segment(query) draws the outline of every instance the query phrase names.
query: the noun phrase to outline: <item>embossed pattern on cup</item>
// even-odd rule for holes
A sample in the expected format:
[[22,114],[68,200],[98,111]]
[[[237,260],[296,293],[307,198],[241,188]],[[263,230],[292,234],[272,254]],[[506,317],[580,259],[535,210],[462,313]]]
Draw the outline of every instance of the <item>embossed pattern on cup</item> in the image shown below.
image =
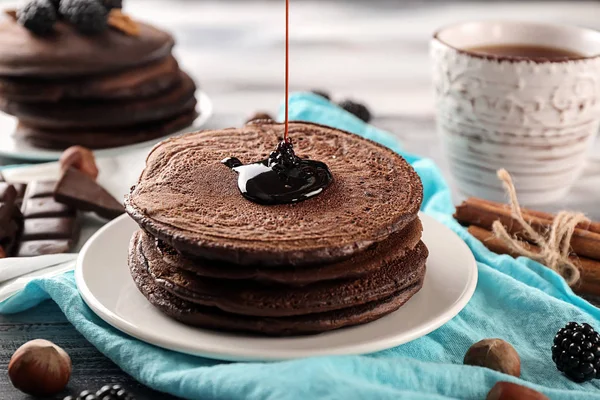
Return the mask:
[[[462,193],[498,201],[504,200],[504,193],[495,171],[504,167],[512,174],[521,200],[526,204],[538,204],[556,201],[566,194],[584,167],[587,153],[600,127],[600,32],[566,26],[511,22],[480,22],[463,24],[440,30],[431,42],[431,55],[434,67],[433,78],[436,95],[437,121],[438,129],[454,181]],[[585,57],[556,61],[535,61],[524,59],[478,55],[464,49],[492,44],[525,44],[549,46],[574,50]]]

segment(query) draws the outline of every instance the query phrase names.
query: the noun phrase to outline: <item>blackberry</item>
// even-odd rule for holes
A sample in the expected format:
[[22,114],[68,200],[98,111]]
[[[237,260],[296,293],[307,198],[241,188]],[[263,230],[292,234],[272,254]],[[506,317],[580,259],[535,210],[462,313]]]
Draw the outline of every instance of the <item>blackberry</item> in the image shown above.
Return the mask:
[[135,400],[135,397],[119,385],[106,385],[97,391],[95,395],[98,400]]
[[88,390],[86,390],[82,392],[76,397],[70,395],[63,398],[63,400],[99,400],[93,393]]
[[246,124],[256,121],[273,121],[274,119],[271,115],[265,112],[256,112],[256,113],[252,115],[249,119],[246,120]]
[[98,0],[61,0],[59,10],[60,13],[66,21],[72,24],[83,34],[94,34],[99,33],[107,29],[108,24],[107,23],[108,11]]
[[100,398],[101,399],[105,396],[115,394],[116,392],[115,390],[113,393],[112,388],[112,386],[108,385],[106,385],[104,386],[96,392],[96,396]]
[[118,391],[114,397],[118,400],[134,400],[134,399],[133,395],[129,394],[125,389],[122,389]]
[[79,394],[75,400],[99,400],[98,397],[89,390],[84,390]]
[[315,94],[324,98],[328,100],[329,102],[331,99],[331,97],[329,93],[322,90],[311,90],[311,93]]
[[57,16],[56,11],[52,3],[48,0],[30,0],[22,6],[17,9],[17,19],[20,24],[36,35],[43,35],[52,31],[54,24],[57,20]]
[[350,100],[346,100],[337,104],[345,110],[349,112],[365,122],[369,122],[372,118],[369,109],[365,105]]
[[558,370],[564,373],[567,377],[576,382],[583,382],[595,378],[600,378],[600,336],[588,323],[580,324],[574,322],[570,322],[556,334],[552,348],[552,358]]
[[122,0],[102,0],[102,3],[107,10],[115,9],[116,8],[121,9],[122,7]]

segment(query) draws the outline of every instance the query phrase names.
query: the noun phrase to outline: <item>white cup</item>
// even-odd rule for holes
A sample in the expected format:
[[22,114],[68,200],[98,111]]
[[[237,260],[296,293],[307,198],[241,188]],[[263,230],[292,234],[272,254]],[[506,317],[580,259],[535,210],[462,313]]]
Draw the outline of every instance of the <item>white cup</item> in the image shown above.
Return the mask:
[[[506,168],[513,177],[519,197],[524,204],[541,204],[555,201],[565,196],[583,169],[587,154],[600,127],[600,32],[569,26],[535,23],[500,21],[480,21],[461,24],[440,29],[431,41],[431,54],[434,66],[433,78],[436,93],[437,125],[449,165],[457,187],[464,194],[499,201],[506,199],[496,174],[497,169]],[[529,45],[551,47],[573,51],[583,56],[558,59],[540,59],[487,55],[468,50],[477,47],[495,45]]]

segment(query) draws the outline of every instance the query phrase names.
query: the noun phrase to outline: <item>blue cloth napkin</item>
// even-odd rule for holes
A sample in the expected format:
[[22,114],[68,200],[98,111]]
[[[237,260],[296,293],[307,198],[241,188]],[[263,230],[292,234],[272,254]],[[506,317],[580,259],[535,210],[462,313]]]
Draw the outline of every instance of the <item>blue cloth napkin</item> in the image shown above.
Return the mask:
[[[290,98],[291,119],[311,121],[344,129],[381,143],[404,155],[417,170],[423,181],[425,189],[424,211],[446,224],[466,241],[478,260],[479,282],[473,298],[459,315],[433,333],[407,344],[371,355],[316,358],[274,363],[227,363],[184,355],[155,347],[133,339],[107,325],[84,304],[78,294],[72,273],[53,278],[34,281],[23,291],[0,305],[0,313],[36,312],[34,307],[42,301],[51,298],[58,304],[69,320],[92,344],[139,381],[155,389],[189,399],[305,400],[310,399],[465,399],[482,400],[498,380],[517,382],[543,392],[553,399],[600,399],[600,380],[581,384],[571,382],[556,370],[551,360],[550,349],[555,332],[568,321],[587,322],[600,329],[600,310],[575,295],[557,274],[530,260],[492,254],[452,219],[453,207],[449,190],[432,161],[403,153],[400,144],[390,135],[364,123],[318,96],[300,92]],[[522,378],[518,379],[487,369],[462,365],[463,356],[472,343],[488,337],[502,338],[513,344],[522,358]]]

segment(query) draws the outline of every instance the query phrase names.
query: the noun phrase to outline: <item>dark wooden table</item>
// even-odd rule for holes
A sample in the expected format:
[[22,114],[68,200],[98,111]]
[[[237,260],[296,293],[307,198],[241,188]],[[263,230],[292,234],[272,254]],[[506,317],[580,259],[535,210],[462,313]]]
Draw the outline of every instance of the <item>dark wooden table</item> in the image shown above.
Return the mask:
[[[20,399],[18,400],[32,399],[32,397],[22,394],[12,387],[7,376],[7,366],[12,353],[23,343],[29,340],[40,338],[49,340],[64,348],[72,358],[73,364],[73,373],[69,387],[64,396],[77,394],[84,390],[97,390],[106,384],[119,384],[128,389],[135,394],[137,399],[175,399],[175,397],[153,391],[141,385],[126,374],[116,365],[96,350],[66,319],[56,304],[50,300],[34,310],[12,316],[0,316],[0,399],[5,400]],[[62,395],[55,398],[63,399]]]
[[[600,6],[598,2],[521,2],[467,3],[415,1],[378,1],[292,0],[291,67],[291,90],[323,88],[333,92],[337,99],[352,97],[366,102],[376,114],[374,124],[392,132],[402,139],[407,150],[433,158],[444,168],[444,162],[436,138],[428,62],[428,37],[438,27],[459,20],[491,18],[512,18],[556,21],[600,28]],[[209,126],[219,127],[240,125],[248,115],[259,109],[274,112],[283,95],[283,1],[251,0],[192,1],[188,0],[124,0],[130,13],[172,30],[178,41],[177,54],[183,66],[192,73],[214,102],[215,115]],[[88,343],[68,322],[55,304],[47,302],[37,309],[14,316],[0,316],[0,400],[20,400],[29,398],[12,388],[6,376],[8,361],[13,351],[28,339],[43,338],[56,342],[70,353],[75,365],[69,393],[87,389],[95,390],[108,383],[119,383],[135,392],[139,399],[168,399],[172,397],[143,388]],[[567,206],[584,210],[600,220],[600,211],[597,206],[599,196],[600,156],[599,150],[595,160],[591,161],[585,176],[564,203],[552,205],[551,209]]]

